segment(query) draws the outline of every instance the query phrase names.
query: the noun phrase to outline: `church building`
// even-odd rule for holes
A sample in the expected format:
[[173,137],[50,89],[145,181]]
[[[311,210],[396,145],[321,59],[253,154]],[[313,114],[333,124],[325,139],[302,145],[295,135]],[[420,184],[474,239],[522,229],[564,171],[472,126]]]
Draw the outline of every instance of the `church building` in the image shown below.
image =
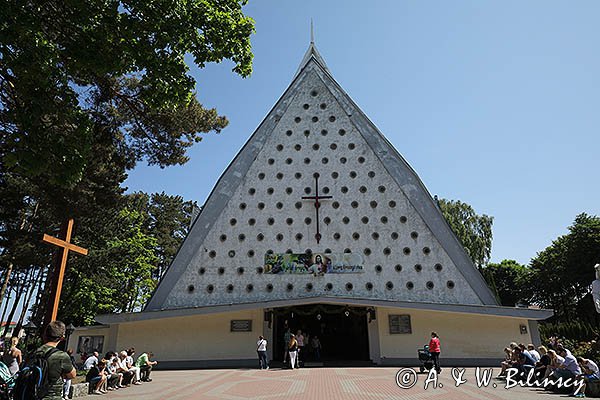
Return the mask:
[[268,340],[268,355],[270,360],[283,360],[285,329],[305,332],[321,341],[321,360],[325,365],[361,362],[376,365],[418,365],[417,350],[429,342],[432,330],[440,336],[443,365],[495,365],[503,355],[502,350],[510,341],[539,344],[537,322],[553,315],[551,310],[499,306],[496,299],[460,243],[418,175],[335,80],[312,42],[291,84],[220,177],[172,263],[142,312],[96,316],[99,326],[78,328],[68,344],[78,352],[97,347],[99,351],[120,350],[133,346],[140,351],[153,351],[162,368],[177,368],[257,366],[256,341],[260,334]]

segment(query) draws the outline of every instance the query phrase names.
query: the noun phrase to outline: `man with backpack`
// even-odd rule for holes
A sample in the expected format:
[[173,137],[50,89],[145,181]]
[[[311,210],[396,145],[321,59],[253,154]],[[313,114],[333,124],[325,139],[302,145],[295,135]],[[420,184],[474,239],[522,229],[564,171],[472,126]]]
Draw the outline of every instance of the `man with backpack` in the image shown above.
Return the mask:
[[52,321],[46,327],[43,335],[44,345],[37,349],[27,362],[26,366],[22,369],[15,385],[14,395],[14,399],[63,400],[63,379],[73,379],[76,375],[76,370],[73,366],[70,358],[68,354],[56,348],[59,343],[64,339],[66,329],[64,323],[60,321]]

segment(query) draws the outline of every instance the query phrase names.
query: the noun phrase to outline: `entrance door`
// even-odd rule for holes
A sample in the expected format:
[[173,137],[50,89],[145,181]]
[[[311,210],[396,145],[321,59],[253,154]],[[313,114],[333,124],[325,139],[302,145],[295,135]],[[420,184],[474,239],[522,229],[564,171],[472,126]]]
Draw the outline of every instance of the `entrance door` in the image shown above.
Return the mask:
[[335,305],[317,304],[274,309],[274,328],[273,332],[274,352],[274,360],[282,361],[285,348],[284,337],[287,326],[294,335],[300,329],[304,335],[309,334],[309,342],[305,343],[304,355],[303,360],[308,362],[313,361],[318,361],[316,352],[312,350],[310,341],[317,336],[321,344],[321,361],[327,362],[332,361],[369,361],[367,315],[367,309],[362,307],[348,307]]

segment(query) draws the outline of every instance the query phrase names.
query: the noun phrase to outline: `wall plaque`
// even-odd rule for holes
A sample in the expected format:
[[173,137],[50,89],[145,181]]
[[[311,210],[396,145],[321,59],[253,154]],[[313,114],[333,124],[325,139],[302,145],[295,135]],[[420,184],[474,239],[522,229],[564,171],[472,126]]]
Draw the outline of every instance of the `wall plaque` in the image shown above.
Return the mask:
[[410,315],[389,315],[389,334],[412,334]]
[[78,340],[77,353],[81,354],[85,353],[90,354],[95,351],[97,351],[102,355],[103,351],[104,336],[80,336]]
[[251,332],[252,330],[252,320],[231,320],[230,329],[231,332]]

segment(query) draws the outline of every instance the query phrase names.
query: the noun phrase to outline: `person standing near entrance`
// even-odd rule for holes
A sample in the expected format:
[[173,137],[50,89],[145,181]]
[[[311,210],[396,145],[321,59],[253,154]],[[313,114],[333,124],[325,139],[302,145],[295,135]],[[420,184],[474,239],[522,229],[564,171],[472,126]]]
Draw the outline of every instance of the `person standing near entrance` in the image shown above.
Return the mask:
[[298,344],[296,340],[295,335],[291,334],[291,338],[289,342],[288,343],[288,350],[290,358],[290,367],[291,369],[300,368],[297,364],[297,356]]
[[305,358],[304,349],[304,337],[301,330],[298,330],[296,335],[296,339],[298,347],[297,354],[297,365],[299,368],[301,360],[301,359]]
[[439,363],[439,356],[441,351],[439,338],[436,332],[432,332],[431,335],[431,339],[429,343],[429,352],[431,355],[433,363],[437,373],[440,374],[441,370]]
[[319,339],[318,336],[314,335],[311,340],[311,344],[312,348],[315,358],[316,361],[320,361],[320,357],[321,357],[320,353],[321,349],[321,344]]
[[259,367],[261,370],[264,369],[268,370],[269,368],[267,360],[267,352],[266,350],[267,346],[267,342],[265,338],[261,335],[257,343],[257,350],[259,361]]
[[[289,343],[292,335],[289,327],[287,327],[284,332],[283,341],[284,352],[283,363],[285,364],[287,360],[289,351],[288,348]],[[286,322],[287,324],[287,319]]]

